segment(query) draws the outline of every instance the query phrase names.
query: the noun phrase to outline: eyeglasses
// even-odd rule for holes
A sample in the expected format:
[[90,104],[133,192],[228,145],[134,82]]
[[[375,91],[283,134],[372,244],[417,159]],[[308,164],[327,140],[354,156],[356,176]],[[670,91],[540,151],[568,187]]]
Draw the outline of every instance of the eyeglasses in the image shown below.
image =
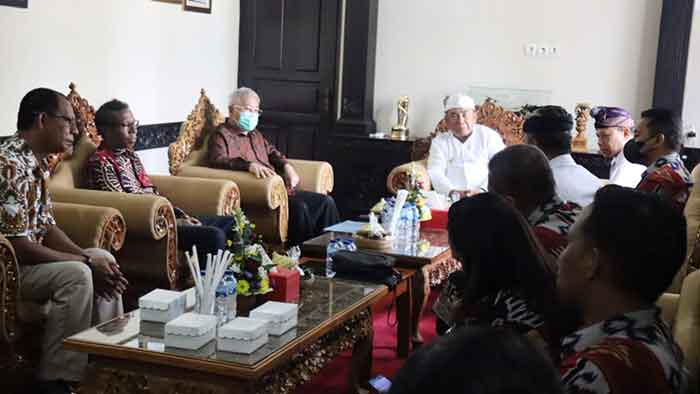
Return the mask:
[[262,114],[263,111],[258,108],[248,107],[246,107],[238,105],[233,105],[233,109],[234,108],[241,112],[254,112],[258,114],[258,115]]
[[76,129],[77,127],[76,119],[68,117],[68,116],[49,113],[50,112],[45,112],[45,114],[50,116],[54,118],[61,119],[69,125],[72,129]]

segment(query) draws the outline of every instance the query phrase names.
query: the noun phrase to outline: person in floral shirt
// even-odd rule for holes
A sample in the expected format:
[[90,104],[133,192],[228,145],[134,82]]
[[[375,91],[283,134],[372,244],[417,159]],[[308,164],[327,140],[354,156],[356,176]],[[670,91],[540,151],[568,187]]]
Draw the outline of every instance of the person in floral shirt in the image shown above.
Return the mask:
[[579,330],[562,339],[560,372],[567,392],[571,394],[588,393],[682,394],[687,391],[688,377],[683,365],[682,354],[654,303],[671,283],[686,256],[686,222],[680,212],[672,207],[669,201],[651,193],[610,185],[598,190],[591,206],[587,207],[572,229],[569,243],[559,260],[558,291],[561,303],[575,311],[583,322]]
[[552,171],[546,156],[539,148],[531,145],[513,145],[496,154],[489,163],[489,191],[500,194],[508,200],[526,217],[538,239],[550,256],[554,258],[558,257],[568,243],[567,236],[570,228],[580,214],[582,208],[576,203],[564,201],[556,194],[556,187]]
[[[88,160],[87,168],[90,188],[98,190],[136,194],[159,194],[157,189],[147,174],[141,161],[134,150],[137,139],[138,125],[128,104],[117,100],[112,100],[100,106],[95,116],[96,127],[103,138],[102,143]],[[233,216],[204,216],[196,218],[187,214],[184,210],[174,206],[175,215],[177,220],[178,249],[189,252],[196,244],[200,261],[205,261],[208,253],[215,255],[218,250],[227,250],[227,240],[232,239],[233,226],[236,222]]]
[[62,342],[66,337],[88,329],[93,324],[114,318],[123,312],[121,296],[128,283],[121,272],[115,258],[103,249],[81,249],[60,229],[53,216],[53,208],[47,184],[49,175],[47,156],[53,153],[71,153],[78,133],[72,108],[66,97],[52,90],[41,88],[30,91],[22,100],[18,112],[17,133],[0,141],[0,233],[9,240],[15,250],[20,270],[19,291],[21,299],[49,306],[41,346],[41,355],[37,376],[39,381],[36,393],[71,393],[71,384],[80,380],[87,365],[87,354],[64,350]]
[[653,192],[661,195],[670,200],[677,209],[683,211],[691,190],[693,183],[690,173],[682,161],[679,153],[682,146],[682,131],[681,122],[678,116],[668,109],[654,108],[643,112],[634,134],[634,139],[626,143],[624,150],[624,154],[628,161],[649,166],[643,174],[637,189]]

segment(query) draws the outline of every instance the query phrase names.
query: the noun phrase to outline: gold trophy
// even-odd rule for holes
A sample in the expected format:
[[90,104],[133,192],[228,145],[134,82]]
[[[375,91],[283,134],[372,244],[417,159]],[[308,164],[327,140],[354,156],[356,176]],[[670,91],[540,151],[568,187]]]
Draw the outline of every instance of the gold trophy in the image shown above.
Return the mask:
[[407,126],[408,115],[409,96],[401,96],[398,101],[397,114],[398,119],[396,125],[392,127],[391,134],[391,139],[396,139],[405,140],[408,136],[409,130]]
[[578,103],[575,108],[576,119],[576,124],[575,128],[577,132],[575,137],[572,142],[572,150],[578,152],[587,152],[587,142],[586,133],[588,121],[591,109],[591,104],[587,103]]

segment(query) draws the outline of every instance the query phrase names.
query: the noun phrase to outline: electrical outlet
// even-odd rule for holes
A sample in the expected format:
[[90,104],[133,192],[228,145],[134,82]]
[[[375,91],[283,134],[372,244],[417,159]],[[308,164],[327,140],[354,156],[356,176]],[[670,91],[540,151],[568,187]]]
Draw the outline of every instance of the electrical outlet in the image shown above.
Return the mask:
[[537,49],[537,56],[543,56],[541,57],[548,56],[549,51],[547,46],[539,46]]
[[559,55],[559,49],[556,45],[552,45],[547,47],[547,56],[554,57]]
[[534,43],[529,43],[524,45],[524,52],[525,56],[537,56],[538,49],[538,45]]

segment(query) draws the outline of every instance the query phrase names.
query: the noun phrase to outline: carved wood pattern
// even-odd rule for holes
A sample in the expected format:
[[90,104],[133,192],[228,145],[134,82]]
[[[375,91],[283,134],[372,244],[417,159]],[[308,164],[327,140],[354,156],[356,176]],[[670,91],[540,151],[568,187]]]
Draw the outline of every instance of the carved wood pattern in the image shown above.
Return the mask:
[[188,115],[185,127],[181,132],[176,141],[170,145],[168,151],[170,172],[174,175],[178,173],[184,161],[189,157],[193,150],[202,148],[208,134],[214,130],[220,124],[224,122],[224,118],[215,106],[213,105],[203,89],[200,91],[200,97],[193,111]]
[[0,348],[2,351],[2,357],[0,357],[0,366],[3,368],[16,368],[21,361],[21,357],[15,353],[15,342],[17,335],[17,317],[19,276],[17,263],[14,254],[8,245],[0,242],[0,333]]
[[308,382],[339,354],[350,349],[361,341],[372,337],[372,319],[370,309],[365,309],[354,316],[340,326],[325,335],[302,350],[293,355],[289,361],[255,381],[241,381],[234,378],[224,379],[199,373],[193,374],[189,371],[154,365],[150,368],[145,368],[126,361],[114,361],[107,359],[99,359],[90,365],[80,392],[82,394],[124,394],[128,393],[149,394],[174,394],[178,393],[205,394],[233,393],[268,394],[292,394],[298,386]]
[[155,228],[158,239],[166,238],[166,272],[171,289],[176,289],[178,285],[179,271],[177,243],[176,219],[172,207],[169,205],[163,205],[158,209],[155,220]]
[[277,183],[271,189],[271,204],[277,211],[280,219],[275,221],[277,225],[277,231],[279,235],[279,239],[283,243],[287,241],[288,231],[289,207],[287,190],[283,182]]
[[100,238],[100,248],[114,252],[120,250],[124,243],[126,235],[126,224],[124,218],[120,215],[113,215],[103,228],[101,237]]
[[[79,138],[86,134],[98,147],[102,139],[99,135],[95,123],[95,109],[89,104],[87,100],[81,97],[76,88],[75,83],[71,82],[69,86],[70,91],[67,97],[73,109],[75,115],[76,123],[79,133]],[[48,156],[49,168],[52,173],[60,161],[64,158],[64,154],[52,154]]]
[[236,208],[240,207],[240,193],[238,187],[231,187],[227,192],[224,198],[224,204],[223,208],[222,215],[227,216],[232,216]]

